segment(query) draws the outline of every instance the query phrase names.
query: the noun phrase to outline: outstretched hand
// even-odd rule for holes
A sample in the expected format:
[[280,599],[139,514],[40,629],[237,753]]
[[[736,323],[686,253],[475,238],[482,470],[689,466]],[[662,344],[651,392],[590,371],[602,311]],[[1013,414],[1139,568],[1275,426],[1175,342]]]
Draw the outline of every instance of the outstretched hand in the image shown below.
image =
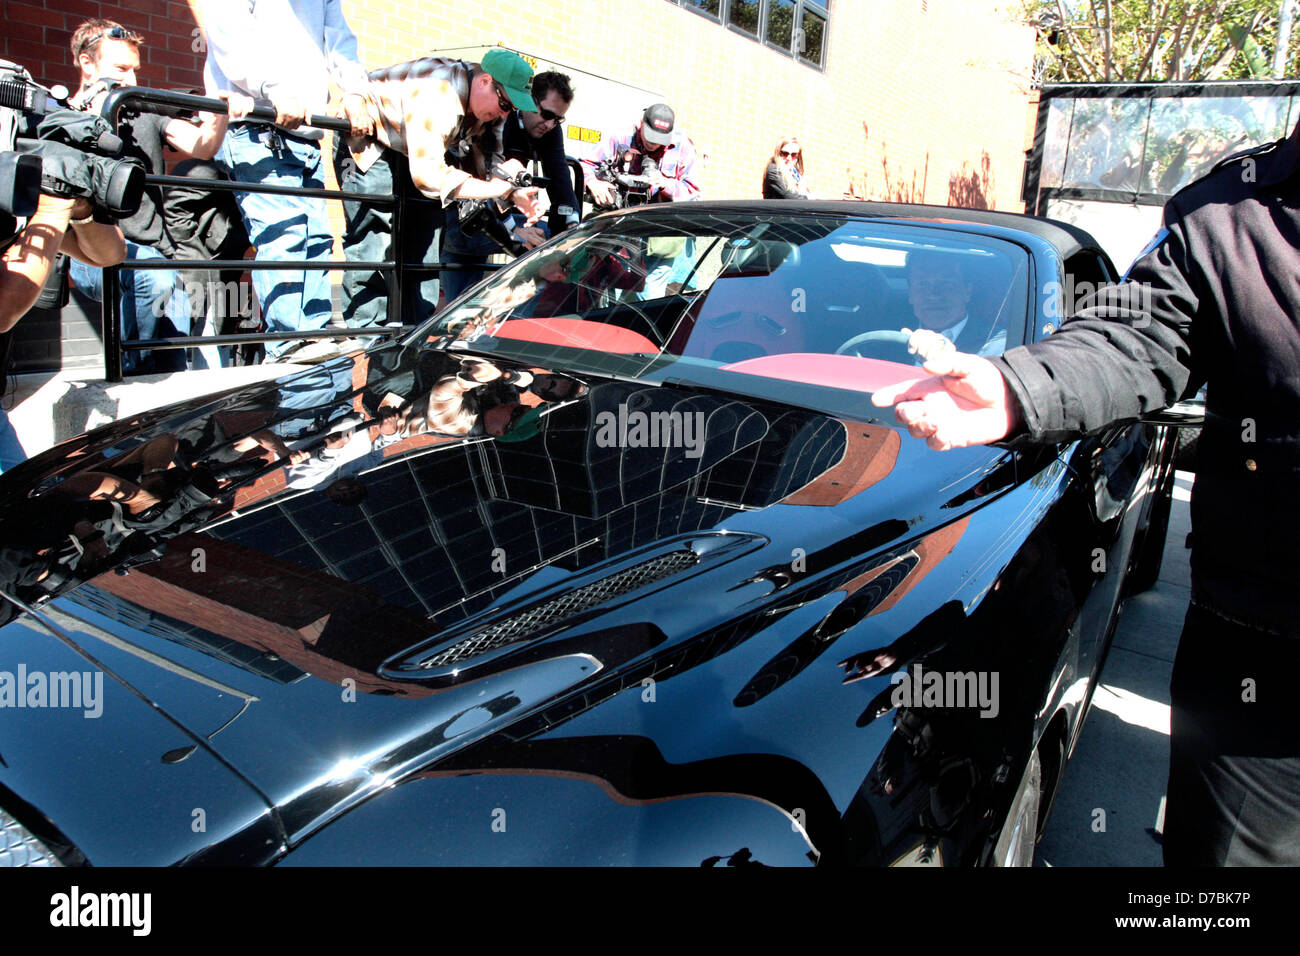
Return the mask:
[[921,381],[882,388],[872,394],[872,404],[878,407],[895,406],[895,415],[913,437],[925,439],[930,448],[941,450],[993,442],[1005,438],[1019,423],[1019,408],[998,368],[985,358],[955,351],[943,336],[923,330],[912,333],[908,347],[925,358],[924,370],[932,376]]

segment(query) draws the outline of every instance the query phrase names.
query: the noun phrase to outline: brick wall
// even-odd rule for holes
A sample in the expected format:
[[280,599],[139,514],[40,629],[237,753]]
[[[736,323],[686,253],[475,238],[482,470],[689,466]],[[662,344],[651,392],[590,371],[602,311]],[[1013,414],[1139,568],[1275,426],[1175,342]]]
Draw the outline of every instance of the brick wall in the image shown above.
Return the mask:
[[759,197],[762,173],[777,139],[793,131],[804,143],[809,186],[831,198],[850,188],[860,197],[980,205],[1018,211],[1034,30],[1016,22],[1017,6],[997,0],[880,0],[833,4],[823,73],[664,0],[579,0],[521,5],[500,0],[460,0],[421,7],[394,0],[343,0],[368,65],[377,66],[421,55],[430,49],[498,43],[665,92],[681,126],[710,155],[704,181],[708,197],[729,198]]
[[0,56],[25,66],[36,79],[49,85],[61,83],[71,89],[76,89],[79,74],[72,62],[69,40],[76,27],[87,19],[98,17],[115,20],[146,37],[139,78],[142,85],[188,89],[202,86],[203,55],[197,52],[195,25],[187,4],[176,0],[133,0],[128,4],[103,3],[96,0],[3,0],[0,5],[5,24],[4,36],[0,38]]
[[[706,193],[715,198],[758,197],[762,172],[777,138],[793,131],[804,142],[809,185],[818,193],[833,197],[850,188],[861,197],[990,206],[1018,211],[1033,42],[1033,29],[1015,22],[1015,6],[1007,0],[880,0],[833,4],[824,72],[814,70],[665,0],[542,0],[525,4],[500,0],[459,0],[419,5],[397,0],[343,0],[343,8],[360,41],[362,59],[371,68],[422,55],[433,49],[498,43],[665,92],[683,128],[707,154]],[[142,83],[186,88],[200,84],[202,60],[187,4],[174,0],[137,0],[129,6],[83,0],[3,0],[6,32],[0,40],[0,55],[21,62],[45,82],[76,83],[66,42],[78,22],[94,15],[116,19],[146,35]]]

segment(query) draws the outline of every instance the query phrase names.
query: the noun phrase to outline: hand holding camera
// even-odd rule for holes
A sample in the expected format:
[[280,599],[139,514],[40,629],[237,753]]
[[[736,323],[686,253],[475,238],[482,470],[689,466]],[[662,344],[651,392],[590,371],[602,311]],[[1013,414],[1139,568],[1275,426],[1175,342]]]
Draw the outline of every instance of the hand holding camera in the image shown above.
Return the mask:
[[625,208],[650,202],[653,195],[662,188],[665,181],[654,159],[631,147],[618,158],[608,160],[598,165],[595,170],[595,178],[588,182],[588,189],[598,207]]
[[[96,217],[110,221],[132,215],[138,208],[143,194],[145,170],[135,159],[115,159],[123,145],[104,118],[64,108],[46,89],[31,81],[19,67],[0,64],[0,105],[16,111],[16,137],[13,148],[19,158],[8,163],[5,171],[22,172],[16,177],[0,176],[0,183],[7,191],[0,199],[4,209],[34,208],[36,196],[30,194],[34,182],[32,162],[22,163],[22,156],[40,160],[39,192],[53,197],[89,200]],[[8,194],[9,187],[28,191],[26,196]]]
[[531,176],[517,160],[509,160],[494,167],[491,172],[492,178],[505,181],[509,187],[503,195],[526,216],[525,226],[529,226],[538,221],[545,211],[538,187],[546,185],[546,179]]

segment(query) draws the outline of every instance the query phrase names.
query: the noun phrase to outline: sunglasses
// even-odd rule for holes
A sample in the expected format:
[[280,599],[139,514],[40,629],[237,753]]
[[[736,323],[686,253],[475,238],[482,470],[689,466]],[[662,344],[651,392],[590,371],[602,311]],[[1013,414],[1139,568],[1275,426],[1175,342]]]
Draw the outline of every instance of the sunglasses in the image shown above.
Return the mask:
[[564,115],[559,114],[546,108],[542,107],[538,101],[534,100],[537,105],[537,111],[543,120],[549,122],[554,122],[557,124],[563,123],[565,119]]
[[508,114],[514,110],[513,104],[505,90],[500,83],[494,82],[493,86],[498,99],[498,103],[500,110],[504,113]]
[[120,26],[114,26],[86,40],[82,45],[78,55],[82,52],[86,52],[90,48],[106,38],[122,41],[138,41],[138,37],[136,37],[124,28]]
[[783,157],[792,158],[798,158],[801,152],[797,151],[780,150],[779,154]]

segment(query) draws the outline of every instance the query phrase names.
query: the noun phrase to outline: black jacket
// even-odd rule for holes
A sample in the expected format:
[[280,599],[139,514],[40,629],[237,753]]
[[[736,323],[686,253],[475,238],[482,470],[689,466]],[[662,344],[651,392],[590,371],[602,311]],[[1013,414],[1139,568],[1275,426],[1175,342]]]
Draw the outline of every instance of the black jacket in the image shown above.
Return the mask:
[[[1124,285],[1101,289],[1049,339],[994,359],[1023,410],[1027,438],[1050,441],[1070,440],[1172,403],[1207,384],[1207,411],[1191,504],[1193,531],[1192,571],[1193,599],[1225,616],[1274,631],[1300,637],[1300,553],[1296,540],[1300,511],[1300,129],[1287,139],[1235,156],[1174,196],[1165,207],[1163,229],[1132,267]],[[1136,291],[1149,290],[1149,308]]]
[[784,178],[774,159],[768,163],[763,182],[763,199],[787,199],[791,200],[808,198],[807,192],[798,188],[794,189],[787,188]]
[[[556,126],[538,139],[529,136],[519,120],[519,114],[515,111],[505,122],[503,132],[503,153],[506,159],[516,159],[525,164],[533,160],[540,162],[543,175],[550,181],[546,189],[550,202],[548,221],[553,236],[562,230],[581,213],[574,190],[572,174],[567,164],[562,127]],[[560,210],[562,206],[573,212],[567,215]]]

